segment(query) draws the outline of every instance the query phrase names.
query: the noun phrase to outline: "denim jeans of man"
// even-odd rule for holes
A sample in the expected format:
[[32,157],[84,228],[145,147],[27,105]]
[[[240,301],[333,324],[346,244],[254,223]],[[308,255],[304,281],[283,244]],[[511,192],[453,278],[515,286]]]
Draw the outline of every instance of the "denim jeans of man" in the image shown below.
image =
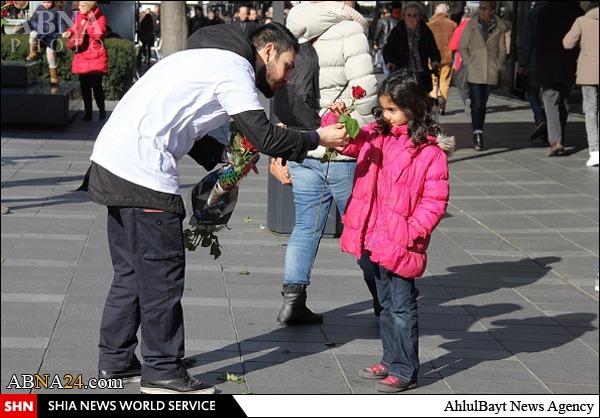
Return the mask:
[[583,110],[585,117],[585,122],[588,142],[589,148],[589,152],[599,152],[598,123],[598,86],[590,85],[583,85],[582,87]]
[[[325,173],[327,164],[311,158],[306,158],[302,163],[288,162],[292,180],[295,208],[295,224],[287,245],[285,260],[284,284],[300,284],[309,285],[311,272],[320,241],[322,237],[331,204],[334,199],[340,212],[344,213],[348,199],[351,195],[356,161],[333,161],[329,163],[329,170],[325,184]],[[323,193],[323,198],[320,210],[319,205]],[[323,184],[327,185],[323,190]]]
[[383,309],[380,315],[380,337],[382,342],[383,354],[381,363],[388,367],[388,373],[406,383],[417,382],[420,365],[418,356],[419,348],[419,340],[417,298],[417,290],[414,279],[404,278],[371,261],[363,256],[361,260],[361,266],[364,270],[369,260],[373,271],[378,271],[376,278],[377,291],[380,303]]
[[172,379],[184,376],[187,372],[182,363],[184,352],[184,332],[181,299],[184,287],[185,257],[182,232],[182,215],[166,212],[149,212],[141,208],[109,207],[107,227],[109,245],[114,271],[114,278],[106,300],[100,328],[99,359],[99,370],[118,371],[140,364],[134,352],[138,343],[136,332],[141,326],[141,353],[143,358],[142,375],[145,380],[152,381]]
[[534,122],[537,124],[543,121],[545,121],[545,117],[543,107],[540,96],[541,92],[541,83],[537,80],[533,71],[527,71],[526,76],[527,88],[526,86],[527,98],[529,103],[532,110],[534,114]]
[[485,84],[480,84],[468,83],[471,102],[471,115],[473,132],[478,131],[483,132],[483,128],[485,120],[487,103],[493,85]]

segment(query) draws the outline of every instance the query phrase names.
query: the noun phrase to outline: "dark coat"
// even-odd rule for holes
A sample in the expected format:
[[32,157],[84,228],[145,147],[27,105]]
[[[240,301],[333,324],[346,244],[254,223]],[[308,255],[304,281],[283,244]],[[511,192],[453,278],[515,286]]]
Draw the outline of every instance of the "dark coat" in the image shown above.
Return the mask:
[[[405,22],[400,21],[390,34],[383,50],[383,57],[385,62],[394,64],[396,69],[409,67],[409,45]],[[432,71],[429,68],[429,62],[440,62],[441,58],[440,53],[437,47],[433,34],[425,22],[419,22],[420,36],[418,47],[422,65],[425,71],[419,76],[424,85],[426,91],[431,91],[433,87],[431,76]]]
[[61,17],[56,8],[52,8],[48,10],[42,5],[39,5],[34,12],[33,12],[29,21],[31,29],[39,33],[39,41],[45,46],[56,49],[55,43],[57,38],[67,29],[67,24]]
[[[232,20],[231,25],[244,35],[245,38],[248,39],[250,35],[254,30],[258,28],[256,21],[247,20],[244,22],[242,22],[237,19],[233,21]],[[242,29],[242,23],[244,24]]]
[[584,14],[583,10],[579,7],[577,2],[569,1],[557,1],[555,2],[548,2],[546,6],[541,9],[538,15],[536,30],[536,37],[537,41],[536,50],[535,75],[539,82],[551,82],[574,83],[576,76],[578,49],[568,50],[564,49],[562,41],[571,28],[576,19]]
[[391,16],[384,17],[378,20],[375,32],[374,39],[374,45],[376,45],[380,48],[384,47],[387,41],[389,35],[394,27],[398,24],[399,20],[390,15]]

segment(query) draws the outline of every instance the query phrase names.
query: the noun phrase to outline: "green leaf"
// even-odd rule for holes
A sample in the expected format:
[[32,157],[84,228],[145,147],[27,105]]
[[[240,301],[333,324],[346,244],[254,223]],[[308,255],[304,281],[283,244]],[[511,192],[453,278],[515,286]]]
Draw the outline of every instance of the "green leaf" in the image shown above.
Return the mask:
[[360,130],[360,128],[358,122],[354,119],[349,119],[345,124],[346,131],[348,135],[352,138],[356,138]]
[[221,255],[222,254],[218,244],[213,244],[211,247],[211,249],[210,254],[213,255],[215,260],[219,258]]
[[255,221],[249,216],[246,216],[243,221],[244,222],[250,223]]
[[249,271],[243,270],[245,271],[241,271],[240,270],[239,275],[249,275],[250,273]]
[[343,113],[339,118],[339,123],[343,123],[344,124],[349,120],[351,119],[350,115],[347,113]]

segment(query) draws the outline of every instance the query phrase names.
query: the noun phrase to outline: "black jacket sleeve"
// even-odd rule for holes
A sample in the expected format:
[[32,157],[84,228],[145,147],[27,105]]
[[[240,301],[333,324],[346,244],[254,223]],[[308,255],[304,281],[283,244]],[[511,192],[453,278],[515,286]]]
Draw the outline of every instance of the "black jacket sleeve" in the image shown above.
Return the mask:
[[223,161],[223,153],[225,145],[220,142],[212,136],[206,135],[195,142],[192,148],[188,153],[189,156],[193,158],[196,162],[204,167],[208,171],[212,170],[215,166]]
[[281,128],[270,123],[263,110],[252,110],[243,112],[232,116],[237,126],[247,139],[262,153],[275,157],[281,157],[293,161],[300,161],[304,159],[308,151],[316,148],[319,144],[319,139],[318,134],[314,131],[303,132],[285,128]]

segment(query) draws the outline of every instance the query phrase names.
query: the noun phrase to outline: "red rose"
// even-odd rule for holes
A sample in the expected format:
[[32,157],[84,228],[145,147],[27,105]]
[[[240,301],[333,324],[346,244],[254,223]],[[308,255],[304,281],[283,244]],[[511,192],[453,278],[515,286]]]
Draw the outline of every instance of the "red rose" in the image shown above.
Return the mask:
[[248,139],[244,137],[242,141],[241,145],[244,150],[248,150],[255,153],[259,151],[258,150]]
[[366,92],[362,87],[358,86],[353,86],[352,89],[352,97],[357,100],[362,98],[366,96],[367,93]]
[[2,9],[1,14],[2,17],[7,17],[8,15],[8,10]]

